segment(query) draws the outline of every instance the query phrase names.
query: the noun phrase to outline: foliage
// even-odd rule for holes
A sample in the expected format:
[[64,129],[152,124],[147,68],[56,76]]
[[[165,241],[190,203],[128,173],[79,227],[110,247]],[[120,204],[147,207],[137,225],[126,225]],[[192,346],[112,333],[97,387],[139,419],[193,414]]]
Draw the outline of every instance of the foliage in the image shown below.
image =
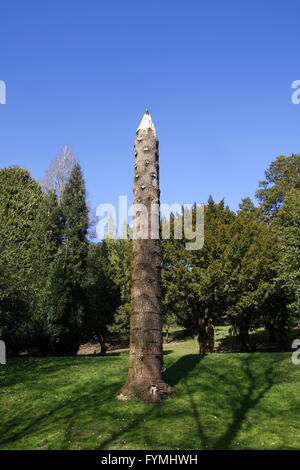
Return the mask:
[[45,289],[50,267],[61,244],[62,238],[62,223],[60,211],[55,193],[51,192],[47,193],[43,193],[37,216],[33,224],[31,242],[31,264],[32,268],[31,275],[32,294],[31,305],[33,333],[32,344],[32,348],[43,354],[49,353],[49,340],[47,332],[47,326],[45,313],[43,307],[42,300],[45,294]]
[[0,170],[0,250],[1,254],[0,269],[0,337],[6,341],[8,350],[16,353],[22,349],[28,347],[32,336],[32,329],[30,307],[33,294],[32,275],[32,233],[34,222],[37,216],[42,197],[42,192],[38,183],[31,178],[28,171],[16,166]]
[[116,311],[113,324],[109,328],[110,333],[119,336],[120,339],[125,340],[129,340],[130,320],[131,283],[132,242],[129,231],[129,238],[118,239],[110,238],[109,233],[102,245],[103,265],[104,273],[107,278],[116,285],[119,291],[120,299],[120,304]]
[[[179,325],[183,325],[190,333],[198,335],[200,352],[205,353],[213,348],[213,325],[223,317],[225,312],[225,301],[223,285],[225,281],[222,269],[222,258],[227,239],[226,235],[228,226],[234,218],[234,214],[225,206],[223,201],[217,204],[210,198],[204,212],[204,246],[199,250],[185,250],[186,239],[176,240],[163,240],[163,265],[162,276],[164,299],[164,309],[175,314]],[[177,217],[182,217],[178,214],[173,216],[171,222],[172,230]],[[192,214],[195,214],[196,206],[194,205]]]
[[249,350],[248,334],[250,329],[256,328],[263,323],[263,313],[271,314],[270,305],[277,293],[277,286],[276,277],[278,266],[278,244],[271,228],[259,222],[254,214],[245,213],[242,209],[238,214],[229,228],[228,243],[223,254],[223,270],[226,280],[224,288],[226,295],[226,315],[228,320],[240,337],[242,351]]
[[289,312],[290,310],[290,323],[293,325],[298,322],[300,318],[300,190],[295,189],[286,194],[285,203],[278,213],[275,220],[275,225],[279,232],[280,245],[282,256],[280,263],[279,279],[288,290],[290,297]]
[[27,348],[32,334],[32,328],[29,306],[25,293],[26,291],[25,286],[16,279],[7,267],[5,256],[1,256],[0,261],[0,339],[4,341],[6,344],[8,354],[16,354],[21,350]]
[[89,221],[88,218],[88,209],[86,201],[86,193],[85,184],[79,164],[76,164],[73,169],[64,190],[62,202],[62,212],[64,224],[64,237],[63,241],[67,251],[69,259],[72,261],[74,271],[78,277],[84,277],[86,269],[88,250],[88,245],[87,234]]
[[17,166],[0,170],[0,244],[2,253],[5,253],[5,258],[8,269],[18,279],[23,279],[28,276],[31,269],[31,252],[30,250],[33,224],[37,214],[40,202],[42,198],[42,192],[39,185],[30,175],[28,171]]
[[43,303],[44,316],[47,322],[47,332],[49,336],[52,350],[57,354],[75,354],[80,346],[80,328],[83,323],[84,313],[87,306],[86,289],[87,291],[86,276],[88,249],[88,242],[86,236],[88,228],[88,210],[86,202],[85,185],[80,167],[77,163],[73,169],[64,190],[61,206],[63,227],[63,233],[62,248],[58,251],[50,268]]
[[105,354],[106,350],[105,341],[108,331],[108,326],[112,324],[116,314],[116,310],[120,304],[120,294],[119,289],[113,281],[106,276],[103,255],[103,246],[100,244],[90,244],[89,248],[88,265],[87,298],[87,306],[85,320],[85,325],[87,338],[91,338],[92,336],[96,336],[101,346],[101,353]]
[[64,246],[57,254],[50,268],[43,301],[43,308],[45,313],[47,324],[47,332],[49,336],[51,349],[54,353],[59,355],[66,354],[72,355],[77,353],[80,345],[80,328],[83,322],[84,312],[83,306],[84,292],[81,281],[78,277],[74,269],[73,261],[69,256],[67,251]]
[[300,189],[300,155],[292,154],[289,158],[282,155],[272,162],[269,168],[265,172],[265,180],[259,182],[260,189],[256,192],[256,196],[260,202],[263,211],[267,217],[271,218],[275,216],[284,202],[286,194],[292,189]]

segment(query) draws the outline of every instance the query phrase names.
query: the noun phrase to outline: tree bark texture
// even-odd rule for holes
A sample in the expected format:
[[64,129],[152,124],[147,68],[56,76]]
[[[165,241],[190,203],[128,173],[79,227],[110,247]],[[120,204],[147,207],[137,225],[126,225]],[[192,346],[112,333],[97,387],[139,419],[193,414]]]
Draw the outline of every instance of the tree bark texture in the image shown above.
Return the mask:
[[[117,396],[120,400],[126,400],[138,396],[146,401],[159,401],[165,396],[171,394],[171,387],[162,380],[163,364],[162,320],[161,313],[162,309],[161,288],[161,251],[159,235],[159,208],[160,200],[158,150],[158,141],[155,130],[147,110],[136,135],[135,150],[134,182],[133,189],[135,210],[133,220],[133,248],[132,271],[130,343],[130,356],[128,378],[126,383]],[[143,210],[140,205],[147,209],[146,218],[141,217]],[[145,118],[152,126],[141,126]],[[148,226],[147,239],[145,236],[145,222]],[[144,231],[144,235],[140,238],[142,227]]]

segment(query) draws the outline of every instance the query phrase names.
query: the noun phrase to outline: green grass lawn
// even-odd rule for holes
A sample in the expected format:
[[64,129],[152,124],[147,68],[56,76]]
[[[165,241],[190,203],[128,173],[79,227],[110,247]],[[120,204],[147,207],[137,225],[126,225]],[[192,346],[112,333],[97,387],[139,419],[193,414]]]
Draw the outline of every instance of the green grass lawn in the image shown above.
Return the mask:
[[204,357],[197,355],[197,340],[190,339],[175,345],[165,346],[165,379],[177,392],[159,404],[148,404],[135,399],[130,402],[120,402],[114,397],[126,380],[129,352],[112,353],[106,357],[92,356],[65,358],[21,358],[8,361],[7,366],[0,366],[0,449],[204,449],[300,449],[300,366],[295,366],[291,361],[291,353],[213,354]]

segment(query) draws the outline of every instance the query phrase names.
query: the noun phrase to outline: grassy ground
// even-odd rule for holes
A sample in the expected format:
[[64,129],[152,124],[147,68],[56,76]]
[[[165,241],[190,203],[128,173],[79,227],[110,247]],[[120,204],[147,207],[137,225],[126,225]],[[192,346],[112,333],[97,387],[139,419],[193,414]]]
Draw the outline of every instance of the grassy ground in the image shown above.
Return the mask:
[[8,361],[7,366],[0,366],[0,449],[192,449],[300,449],[300,366],[295,366],[291,361],[291,353],[213,354],[204,357],[197,355],[197,343],[193,338],[183,342],[165,347],[165,379],[176,390],[176,394],[158,404],[147,404],[135,399],[130,402],[120,402],[115,399],[115,395],[124,383],[127,375],[128,352],[112,353],[106,357],[92,356],[65,358],[21,358]]

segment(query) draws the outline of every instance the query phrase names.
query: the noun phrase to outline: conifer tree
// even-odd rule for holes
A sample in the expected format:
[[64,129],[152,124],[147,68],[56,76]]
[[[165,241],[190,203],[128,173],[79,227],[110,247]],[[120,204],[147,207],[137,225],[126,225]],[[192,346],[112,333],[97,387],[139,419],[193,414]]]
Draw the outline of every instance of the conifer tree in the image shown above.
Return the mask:
[[268,315],[273,315],[272,306],[277,295],[278,289],[277,275],[279,256],[278,243],[271,227],[258,221],[254,213],[250,215],[241,210],[229,228],[229,238],[222,257],[222,268],[226,281],[224,288],[226,293],[226,316],[234,331],[239,336],[241,351],[249,351],[251,347],[249,340],[249,331],[268,323]]
[[62,247],[57,253],[49,271],[44,298],[44,308],[46,313],[47,323],[47,330],[50,340],[51,351],[55,354],[62,355],[73,355],[77,353],[80,345],[80,330],[83,323],[84,315],[84,302],[83,304],[84,292],[83,287],[74,271],[72,261],[68,255],[66,248]]
[[286,194],[293,189],[300,189],[300,155],[292,154],[290,157],[280,156],[270,164],[269,168],[265,172],[265,180],[259,182],[260,188],[256,191],[256,196],[260,202],[261,207],[265,215],[271,220],[278,212],[280,208],[284,203]]
[[31,306],[34,328],[34,335],[33,346],[37,347],[42,354],[49,353],[49,338],[47,332],[47,320],[43,306],[43,300],[50,267],[61,244],[62,238],[62,224],[61,215],[56,195],[53,191],[48,193],[44,193],[38,210],[37,216],[34,222],[32,230],[31,247],[31,253],[32,259],[31,264],[32,268],[31,275],[33,290],[33,296]]
[[289,314],[289,322],[290,326],[294,326],[300,319],[300,190],[292,189],[286,196],[284,205],[280,210],[275,219],[275,225],[278,231],[280,248],[282,256],[280,260],[279,279],[287,289],[289,293],[289,300],[288,304]]
[[[206,354],[214,350],[214,324],[225,316],[225,296],[224,287],[225,279],[222,267],[222,257],[228,238],[228,228],[234,219],[234,215],[224,203],[223,199],[218,205],[210,196],[204,212],[204,246],[199,250],[185,250],[186,239],[173,240],[163,240],[163,264],[162,275],[164,298],[164,310],[175,315],[179,324],[185,327],[188,333],[198,336],[199,354]],[[182,218],[182,214],[172,215],[171,228],[174,227],[175,219]],[[192,209],[195,216],[196,205]]]
[[88,242],[86,237],[88,228],[88,210],[86,202],[85,185],[80,166],[76,164],[65,187],[61,206],[63,227],[62,247],[57,254],[52,264],[49,274],[44,304],[46,310],[48,331],[51,338],[51,344],[54,352],[58,354],[73,354],[77,351],[80,344],[80,328],[83,322],[86,305],[87,269]]
[[0,170],[0,251],[1,255],[0,278],[0,331],[1,339],[7,343],[7,349],[15,354],[23,348],[27,348],[31,340],[32,332],[32,322],[30,305],[34,290],[31,277],[32,273],[32,258],[31,245],[33,227],[42,197],[42,192],[38,183],[32,178],[27,170],[16,166]]
[[64,226],[64,230],[63,243],[68,254],[68,258],[72,263],[74,273],[83,281],[86,273],[86,269],[88,250],[87,232],[89,223],[88,218],[88,209],[86,201],[86,193],[85,184],[79,164],[76,164],[73,169],[64,190],[62,202],[62,214]]
[[104,248],[103,244],[93,244],[91,243],[89,247],[88,266],[87,301],[87,305],[85,317],[85,329],[89,339],[95,335],[101,345],[101,354],[104,355],[107,349],[105,344],[105,340],[108,334],[108,328],[114,321],[117,314],[117,309],[120,304],[120,290],[116,283],[108,277],[107,273],[105,256],[103,256]]
[[130,314],[131,292],[131,274],[132,252],[132,240],[130,237],[130,231],[128,227],[126,227],[128,238],[123,238],[117,239],[113,238],[108,234],[102,244],[102,257],[103,269],[106,277],[118,287],[119,295],[119,304],[115,315],[114,322],[108,327],[109,331],[112,335],[116,335],[123,341],[128,341],[130,332]]

